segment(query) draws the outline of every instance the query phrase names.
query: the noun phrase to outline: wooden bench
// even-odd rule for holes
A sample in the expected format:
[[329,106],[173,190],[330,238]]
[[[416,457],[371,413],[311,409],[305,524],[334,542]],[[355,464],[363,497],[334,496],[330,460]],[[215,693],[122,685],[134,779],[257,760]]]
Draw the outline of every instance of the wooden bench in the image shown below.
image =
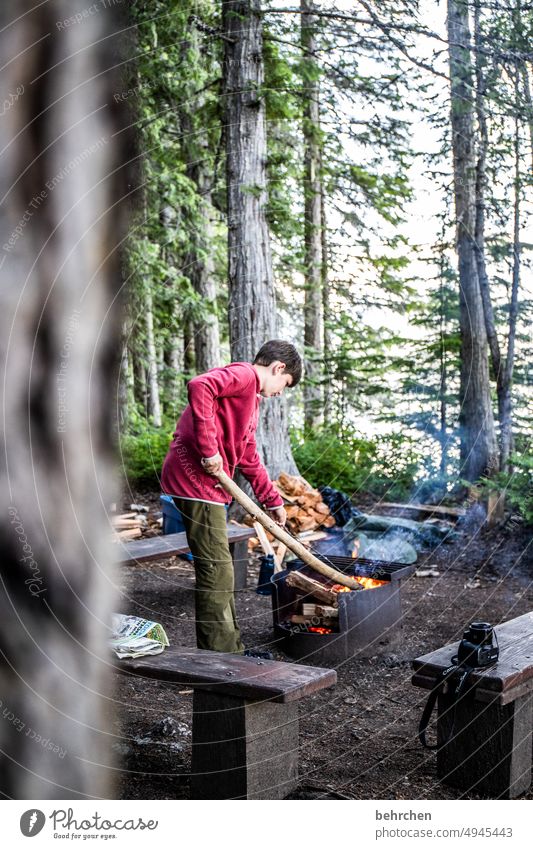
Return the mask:
[[[495,666],[473,672],[464,695],[456,702],[454,736],[446,743],[453,721],[453,697],[446,692],[438,697],[437,743],[437,771],[439,779],[465,793],[471,792],[491,798],[514,798],[528,790],[531,781],[533,705],[533,613],[528,613],[495,627],[500,649],[499,661]],[[434,687],[441,672],[450,665],[451,657],[457,653],[458,642],[414,660],[412,684],[428,689]]]
[[123,673],[194,687],[193,718],[191,799],[282,799],[296,786],[298,777],[298,700],[336,683],[337,676],[334,670],[181,647],[167,649],[157,656],[117,661],[117,668]]
[[[126,542],[120,541],[116,543],[118,554],[117,562],[122,564],[135,563],[151,560],[158,560],[181,554],[190,553],[190,549],[187,542],[186,534],[182,532]],[[252,528],[229,524],[227,529],[230,551],[233,559],[235,578],[235,590],[245,589],[247,582],[248,551],[247,544],[248,539],[256,534]]]

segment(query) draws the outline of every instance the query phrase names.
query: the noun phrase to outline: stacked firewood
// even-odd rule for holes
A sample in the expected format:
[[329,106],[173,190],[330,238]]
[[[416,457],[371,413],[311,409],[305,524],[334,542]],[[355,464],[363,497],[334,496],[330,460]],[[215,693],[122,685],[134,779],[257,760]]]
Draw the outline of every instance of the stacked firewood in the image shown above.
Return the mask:
[[113,536],[114,540],[128,540],[154,536],[161,533],[161,528],[162,520],[151,515],[150,514],[147,507],[132,504],[129,512],[119,514],[111,513],[110,518],[111,525],[114,531]]
[[332,527],[336,522],[331,515],[329,509],[322,499],[320,492],[312,488],[301,476],[292,476],[282,471],[274,485],[284,500],[288,519],[288,527],[295,535],[303,532]]

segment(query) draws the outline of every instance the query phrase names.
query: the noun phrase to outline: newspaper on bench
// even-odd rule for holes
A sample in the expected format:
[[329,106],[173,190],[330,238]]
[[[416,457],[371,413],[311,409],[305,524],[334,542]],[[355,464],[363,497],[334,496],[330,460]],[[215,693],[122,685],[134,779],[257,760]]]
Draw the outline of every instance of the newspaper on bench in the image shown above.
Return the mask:
[[110,640],[111,647],[120,659],[128,657],[134,658],[142,656],[159,654],[170,644],[164,629],[161,624],[135,616],[120,614],[113,614],[112,621],[112,636]]

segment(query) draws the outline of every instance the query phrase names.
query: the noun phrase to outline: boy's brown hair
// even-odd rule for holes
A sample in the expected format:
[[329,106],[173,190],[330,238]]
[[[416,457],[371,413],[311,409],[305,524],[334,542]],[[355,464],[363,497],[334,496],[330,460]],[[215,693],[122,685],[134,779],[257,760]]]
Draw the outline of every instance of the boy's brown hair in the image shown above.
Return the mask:
[[276,360],[285,363],[285,372],[292,376],[291,388],[297,385],[301,378],[302,374],[302,360],[294,345],[288,342],[281,340],[270,340],[262,345],[255,357],[253,364],[267,366]]

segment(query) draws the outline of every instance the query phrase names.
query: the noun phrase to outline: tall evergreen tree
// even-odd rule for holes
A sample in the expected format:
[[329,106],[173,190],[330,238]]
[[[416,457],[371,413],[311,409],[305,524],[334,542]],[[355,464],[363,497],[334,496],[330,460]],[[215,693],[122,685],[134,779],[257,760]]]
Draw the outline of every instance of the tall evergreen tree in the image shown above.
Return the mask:
[[448,40],[451,95],[451,116],[457,246],[460,296],[461,364],[460,416],[461,434],[461,473],[465,479],[474,481],[484,474],[493,474],[498,468],[498,457],[489,379],[487,338],[475,251],[475,134],[469,12],[467,0],[448,0]]
[[[223,7],[223,28],[225,44],[224,81],[228,238],[229,322],[232,360],[251,360],[264,341],[277,336],[276,304],[269,234],[266,215],[267,191],[265,170],[267,155],[264,92],[264,79],[261,12],[259,0],[228,0]],[[273,399],[263,405],[257,435],[258,450],[272,477],[276,477],[281,470],[296,471],[289,441],[285,404],[282,399]]]

